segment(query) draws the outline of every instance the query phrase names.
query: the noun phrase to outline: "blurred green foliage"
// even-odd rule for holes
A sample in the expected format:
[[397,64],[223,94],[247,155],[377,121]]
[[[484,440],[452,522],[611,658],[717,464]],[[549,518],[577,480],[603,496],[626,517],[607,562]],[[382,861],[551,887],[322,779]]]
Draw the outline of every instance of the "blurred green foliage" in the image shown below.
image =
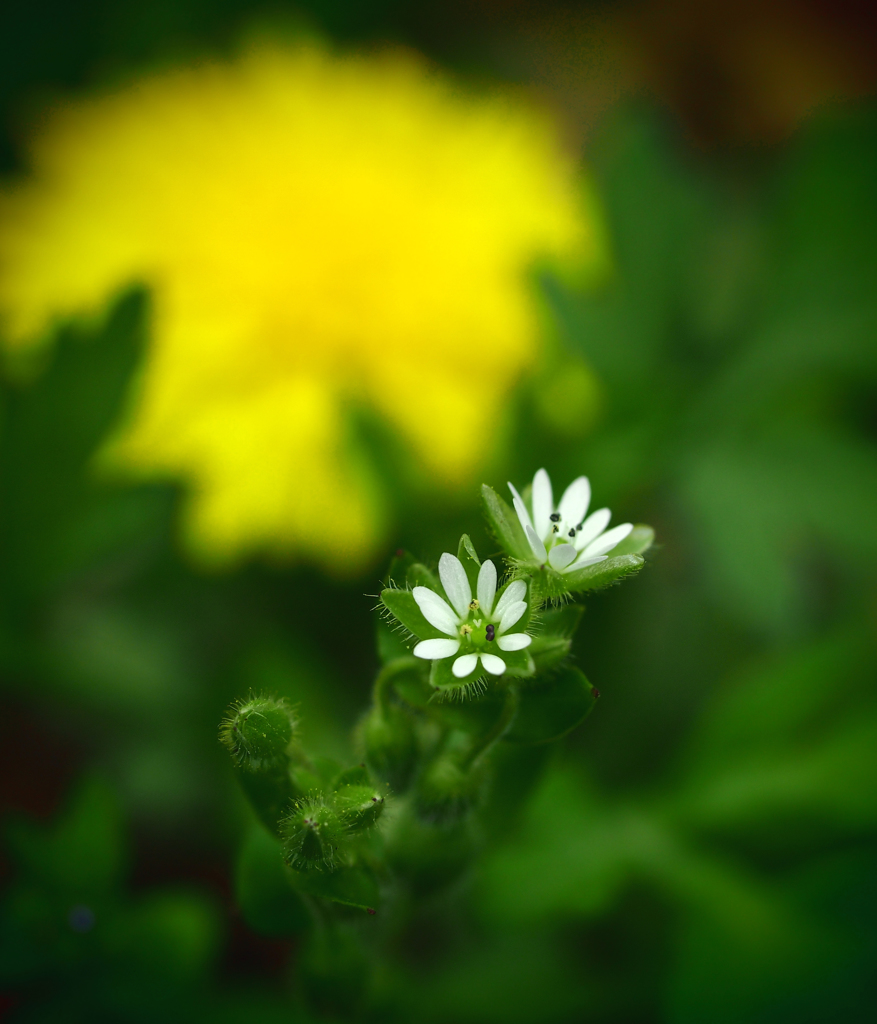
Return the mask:
[[[614,276],[597,293],[574,294],[549,278],[540,281],[560,344],[595,369],[600,416],[583,416],[574,436],[540,413],[533,381],[518,396],[519,438],[508,476],[522,483],[543,462],[559,481],[586,472],[617,518],[654,522],[659,547],[636,583],[607,593],[587,611],[575,654],[603,697],[586,725],[565,739],[559,757],[514,753],[517,784],[493,796],[490,811],[508,827],[466,884],[420,905],[413,927],[397,938],[397,965],[380,992],[381,1019],[480,1022],[814,1022],[865,1019],[875,996],[872,965],[877,948],[877,695],[876,691],[877,445],[877,113],[864,106],[823,111],[783,150],[746,156],[692,155],[663,115],[642,106],[617,108],[590,150],[616,261]],[[144,340],[149,297],[132,292],[99,324],[62,328],[45,368],[9,367],[0,394],[0,659],[4,697],[29,723],[11,774],[52,780],[52,744],[72,745],[78,770],[102,777],[66,786],[62,809],[46,824],[8,817],[0,974],[16,1021],[253,1019],[294,1021],[287,967],[235,962],[230,927],[296,940],[307,919],[232,784],[214,729],[226,703],[252,686],[297,703],[311,745],[340,758],[375,669],[371,602],[378,576],[343,587],[306,570],[254,565],[227,577],[198,576],[176,552],[173,490],[107,479],[94,455],[121,416]],[[139,59],[137,49],[91,41],[93,51],[66,55],[61,19],[47,31],[33,77],[74,84],[111,51]],[[474,493],[471,509],[406,515],[397,544],[423,553],[448,548],[478,517]],[[25,82],[20,61],[2,62],[4,104]],[[232,896],[190,867],[223,864]]]

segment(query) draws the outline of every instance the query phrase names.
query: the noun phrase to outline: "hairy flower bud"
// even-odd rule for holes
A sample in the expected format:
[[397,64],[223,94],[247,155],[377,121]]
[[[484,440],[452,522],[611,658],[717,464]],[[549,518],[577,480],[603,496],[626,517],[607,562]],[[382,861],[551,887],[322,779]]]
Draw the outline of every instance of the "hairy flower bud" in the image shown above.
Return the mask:
[[384,808],[384,796],[373,787],[364,785],[346,785],[337,790],[334,799],[334,805],[347,829],[353,833],[365,831],[376,823]]
[[232,706],[220,729],[220,739],[228,749],[237,767],[256,771],[285,760],[297,726],[292,710],[285,700],[262,697],[254,697]]
[[283,841],[283,853],[285,861],[291,867],[301,870],[335,870],[337,851],[345,842],[347,829],[340,815],[325,803],[321,797],[316,796],[300,800],[293,810],[280,824],[280,834]]

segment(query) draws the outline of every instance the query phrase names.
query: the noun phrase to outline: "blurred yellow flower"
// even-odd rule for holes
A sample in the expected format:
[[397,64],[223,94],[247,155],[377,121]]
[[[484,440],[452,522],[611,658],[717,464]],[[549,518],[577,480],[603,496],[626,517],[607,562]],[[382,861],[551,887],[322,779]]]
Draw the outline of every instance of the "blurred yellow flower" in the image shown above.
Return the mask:
[[257,46],[238,60],[154,75],[103,97],[75,102],[54,111],[30,144],[32,178],[0,196],[0,303],[8,344],[32,343],[55,318],[100,310],[127,283],[146,282],[153,293],[152,338],[133,421],[116,451],[130,467],[189,479],[188,532],[196,546],[209,557],[228,558],[255,549],[302,555],[338,571],[353,570],[371,554],[385,524],[373,470],[350,436],[349,409],[371,408],[396,430],[436,486],[452,487],[469,480],[489,452],[505,398],[536,355],[537,311],[525,275],[535,259],[588,261],[597,247],[574,174],[545,115],[505,99],[468,97],[408,55],[339,58],[310,45],[297,49]]

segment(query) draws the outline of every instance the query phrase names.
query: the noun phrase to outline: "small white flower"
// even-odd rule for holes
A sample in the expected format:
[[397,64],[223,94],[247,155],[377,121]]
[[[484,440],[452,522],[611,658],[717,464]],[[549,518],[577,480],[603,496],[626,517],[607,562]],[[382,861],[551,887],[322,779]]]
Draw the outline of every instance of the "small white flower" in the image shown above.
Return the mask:
[[591,496],[590,484],[585,476],[580,477],[567,487],[558,506],[554,506],[551,481],[546,471],[541,468],[535,475],[532,488],[532,518],[519,493],[512,484],[508,485],[513,495],[514,507],[536,559],[563,573],[568,573],[605,560],[608,552],[622,541],[634,528],[629,522],[606,531],[611,515],[609,508],[599,509],[586,518]]
[[453,676],[461,679],[471,674],[480,660],[484,670],[497,677],[508,667],[498,652],[520,651],[530,645],[532,638],[525,633],[506,632],[520,620],[527,609],[525,582],[518,580],[510,583],[494,606],[497,582],[497,571],[492,561],[487,560],[481,566],[477,581],[477,596],[474,601],[464,566],[456,556],[444,552],[439,562],[439,576],[450,604],[432,590],[423,586],[413,587],[413,596],[425,619],[448,637],[423,640],[414,647],[413,655],[432,661],[459,655],[452,665]]

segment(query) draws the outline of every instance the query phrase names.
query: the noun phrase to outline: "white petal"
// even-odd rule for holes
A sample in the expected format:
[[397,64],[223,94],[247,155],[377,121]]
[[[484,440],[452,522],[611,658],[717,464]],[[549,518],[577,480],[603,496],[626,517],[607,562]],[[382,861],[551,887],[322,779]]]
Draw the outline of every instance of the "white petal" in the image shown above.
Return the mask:
[[547,559],[547,551],[544,544],[532,527],[528,525],[525,529],[526,534],[535,557],[540,561],[545,562]]
[[532,526],[532,520],[519,493],[513,485],[509,481],[508,485],[513,495],[513,502],[515,509],[522,527],[525,531],[527,526]]
[[613,548],[629,535],[633,528],[633,524],[628,523],[617,526],[598,537],[587,546],[583,553],[587,557],[605,554]]
[[600,556],[590,557],[583,556],[578,560],[571,564],[562,572],[569,573],[606,560],[607,556],[605,555],[598,555]]
[[480,654],[482,664],[486,671],[496,676],[500,675],[505,671],[506,667],[505,663],[502,659],[495,655],[489,654]]
[[500,649],[508,652],[520,650],[529,646],[532,641],[532,637],[524,633],[513,633],[498,638],[497,644]]
[[533,520],[535,530],[540,538],[545,538],[550,531],[551,527],[550,515],[554,512],[551,482],[547,473],[544,468],[537,471],[534,478],[532,492]]
[[527,608],[526,602],[521,601],[509,605],[505,610],[502,615],[499,625],[496,631],[498,635],[503,633],[520,620]]
[[470,601],[472,600],[471,588],[463,565],[457,557],[446,552],[441,557],[439,563],[439,576],[449,601],[462,619],[468,615]]
[[493,614],[495,618],[502,618],[505,611],[510,605],[518,603],[524,599],[526,592],[526,583],[522,580],[514,580],[506,587],[495,608]]
[[590,502],[591,490],[588,478],[583,475],[571,483],[562,496],[558,509],[563,522],[570,528],[576,527],[584,518]]
[[578,550],[582,550],[606,529],[611,518],[611,511],[607,508],[602,508],[591,514],[584,522],[581,530],[577,534],[574,544]]
[[574,545],[570,543],[565,543],[553,547],[548,554],[549,564],[558,571],[565,569],[576,557],[579,553]]
[[462,678],[469,675],[477,667],[478,656],[474,654],[467,654],[456,659],[452,667],[452,672],[455,677]]
[[428,588],[421,586],[413,587],[412,593],[417,604],[425,618],[431,625],[450,636],[456,636],[459,623],[459,619],[447,603],[437,594]]
[[449,657],[456,653],[460,646],[460,641],[451,639],[444,639],[437,638],[422,641],[416,645],[412,652],[414,656],[429,660],[436,660]]
[[477,596],[480,607],[487,616],[491,614],[496,591],[497,572],[494,564],[490,559],[482,563],[477,582]]

